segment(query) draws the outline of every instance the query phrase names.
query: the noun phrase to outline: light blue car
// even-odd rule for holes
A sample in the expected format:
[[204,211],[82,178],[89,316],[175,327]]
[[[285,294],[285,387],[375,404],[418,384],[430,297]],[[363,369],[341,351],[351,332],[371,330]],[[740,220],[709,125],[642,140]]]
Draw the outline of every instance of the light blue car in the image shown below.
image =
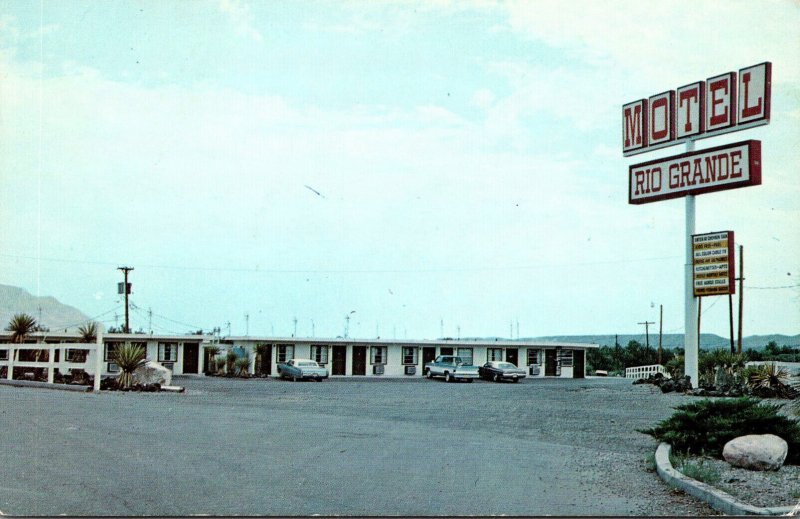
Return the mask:
[[329,377],[328,371],[325,367],[320,367],[316,361],[308,359],[292,359],[287,362],[278,364],[277,368],[279,377],[291,379],[295,381],[307,379],[314,380],[318,382]]

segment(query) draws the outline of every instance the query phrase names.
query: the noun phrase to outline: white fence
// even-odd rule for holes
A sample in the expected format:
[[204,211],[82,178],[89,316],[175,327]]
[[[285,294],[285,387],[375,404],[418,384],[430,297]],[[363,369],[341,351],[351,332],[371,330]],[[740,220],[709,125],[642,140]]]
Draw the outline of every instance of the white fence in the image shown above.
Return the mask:
[[655,365],[640,366],[634,367],[626,368],[625,373],[626,378],[636,379],[645,378],[656,373],[662,373],[666,378],[670,378],[670,374],[665,369],[662,365],[657,364]]
[[[87,370],[87,372],[94,372],[94,390],[99,392],[103,365],[103,343],[102,332],[98,331],[95,343],[20,343],[0,344],[0,349],[8,349],[7,360],[0,360],[0,367],[7,367],[7,380],[13,380],[14,368],[43,368],[48,370],[48,383],[54,383],[56,369],[65,372],[69,369],[85,369],[93,363],[94,369]],[[22,361],[16,360],[19,350],[34,350],[47,351],[47,360],[33,361]],[[76,362],[67,360],[67,350],[85,350],[87,353],[84,361]],[[60,351],[58,363],[55,360],[55,351]]]

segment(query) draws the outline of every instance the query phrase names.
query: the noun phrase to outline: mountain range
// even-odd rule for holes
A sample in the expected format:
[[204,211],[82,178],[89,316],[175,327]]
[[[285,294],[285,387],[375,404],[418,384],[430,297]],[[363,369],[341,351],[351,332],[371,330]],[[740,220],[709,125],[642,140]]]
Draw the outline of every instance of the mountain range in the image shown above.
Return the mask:
[[[27,313],[35,317],[38,323],[55,331],[63,329],[75,329],[90,319],[78,309],[61,303],[52,296],[37,297],[18,287],[0,284],[0,325],[3,329],[16,313]],[[522,341],[593,343],[601,345],[612,346],[617,343],[624,347],[633,339],[644,345],[647,341],[645,334],[625,334],[621,335],[599,334],[597,335],[566,335],[531,337],[516,339]],[[776,334],[770,335],[751,335],[743,338],[743,349],[763,349],[771,340],[781,346],[800,347],[800,334],[791,336]],[[713,334],[703,333],[700,338],[701,348],[706,349],[728,348],[730,344],[729,339]],[[662,338],[662,347],[667,348],[683,347],[683,334],[664,334]],[[658,333],[649,335],[650,347],[658,347]],[[496,337],[483,337],[482,340],[508,340],[508,338]]]

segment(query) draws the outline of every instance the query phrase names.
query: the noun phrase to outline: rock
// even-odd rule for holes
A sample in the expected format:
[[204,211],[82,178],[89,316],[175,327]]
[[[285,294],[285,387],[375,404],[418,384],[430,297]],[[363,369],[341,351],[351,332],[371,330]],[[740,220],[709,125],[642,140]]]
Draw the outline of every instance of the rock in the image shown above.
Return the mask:
[[691,378],[690,376],[686,375],[675,380],[675,391],[680,392],[684,392],[688,391],[692,389]]
[[147,361],[136,368],[133,373],[133,384],[136,385],[159,384],[162,386],[171,384],[172,372],[157,362],[153,361]]
[[675,391],[675,383],[670,380],[668,380],[660,384],[660,388],[662,392],[662,393],[666,393]]
[[763,435],[749,435],[738,437],[726,443],[723,449],[723,458],[731,465],[751,470],[778,470],[783,464],[788,453],[788,443],[777,435],[765,434]]

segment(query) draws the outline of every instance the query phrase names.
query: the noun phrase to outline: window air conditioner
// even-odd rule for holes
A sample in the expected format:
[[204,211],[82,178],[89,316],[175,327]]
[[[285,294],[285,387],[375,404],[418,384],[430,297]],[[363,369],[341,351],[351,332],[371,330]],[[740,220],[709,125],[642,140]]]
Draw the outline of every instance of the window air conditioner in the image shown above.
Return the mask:
[[373,374],[377,375],[381,375],[384,374],[384,365],[380,364],[378,364],[373,366]]
[[405,366],[405,375],[415,375],[416,373],[416,366],[410,365],[412,366]]

